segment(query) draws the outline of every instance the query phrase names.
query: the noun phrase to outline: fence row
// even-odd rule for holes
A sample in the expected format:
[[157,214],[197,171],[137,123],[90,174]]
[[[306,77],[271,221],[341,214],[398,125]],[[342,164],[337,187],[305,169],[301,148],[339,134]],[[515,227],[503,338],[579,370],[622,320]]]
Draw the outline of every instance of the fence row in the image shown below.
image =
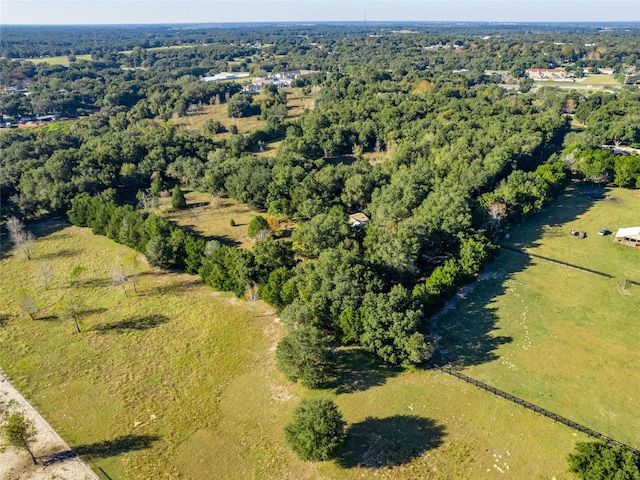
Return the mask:
[[521,399],[496,388],[467,376],[447,366],[435,366],[435,368],[445,373],[455,377],[484,390],[544,416],[555,421],[594,438],[623,448],[631,452],[640,458],[640,451],[630,446],[609,437],[601,433],[588,428],[568,419],[536,405]]
[[[600,276],[611,279],[615,278],[613,275],[602,272],[573,264],[565,262],[555,259],[536,254],[531,253],[515,248],[502,245],[501,244],[501,248],[516,253],[534,258],[542,259],[546,261],[564,266]],[[636,286],[640,286],[640,282],[635,281],[627,279],[626,282]]]

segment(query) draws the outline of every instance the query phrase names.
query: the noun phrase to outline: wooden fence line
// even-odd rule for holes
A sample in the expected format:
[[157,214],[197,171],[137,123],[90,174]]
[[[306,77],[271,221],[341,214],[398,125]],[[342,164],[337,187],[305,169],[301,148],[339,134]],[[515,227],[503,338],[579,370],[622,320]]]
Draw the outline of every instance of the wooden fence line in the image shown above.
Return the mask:
[[536,254],[524,251],[520,249],[515,248],[502,245],[501,244],[501,248],[516,253],[534,258],[541,259],[553,263],[572,268],[589,273],[611,279],[615,277],[609,274],[577,265]]
[[436,369],[466,382],[530,410],[596,439],[605,441],[610,444],[618,446],[631,452],[640,459],[640,450],[634,448],[601,433],[593,430],[543,408],[514,396],[496,388],[467,376],[455,370],[449,366],[442,366],[434,365]]

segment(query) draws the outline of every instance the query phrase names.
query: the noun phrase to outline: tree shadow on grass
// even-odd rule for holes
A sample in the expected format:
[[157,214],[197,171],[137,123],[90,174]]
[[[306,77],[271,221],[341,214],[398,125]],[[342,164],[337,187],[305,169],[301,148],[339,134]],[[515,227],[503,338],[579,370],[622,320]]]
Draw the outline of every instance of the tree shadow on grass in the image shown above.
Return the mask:
[[[532,215],[525,220],[522,225],[517,226],[510,238],[500,243],[517,249],[534,248],[540,246],[539,240],[544,236],[547,227],[560,227],[579,218],[599,201],[605,201],[608,191],[605,187],[598,185],[572,184],[551,204],[543,210]],[[569,230],[565,230],[560,235],[569,235]],[[585,233],[596,236],[597,231]]]
[[85,279],[76,279],[70,280],[68,284],[70,288],[97,288],[106,287],[111,285],[111,280],[107,278],[97,278]]
[[491,265],[483,280],[478,280],[449,301],[450,310],[429,321],[436,326],[434,330],[440,338],[431,362],[437,365],[450,365],[456,368],[460,368],[487,363],[498,359],[497,349],[502,345],[513,342],[513,337],[494,334],[499,321],[495,299],[506,293],[508,281],[514,274],[527,268],[529,261],[527,257],[506,251],[501,253],[500,258]]
[[139,331],[148,330],[156,327],[159,325],[169,322],[169,317],[163,315],[154,314],[150,315],[142,316],[128,318],[115,323],[99,325],[94,327],[93,330],[100,333],[119,332],[130,330],[135,330]]
[[108,308],[101,307],[100,308],[88,309],[83,309],[78,315],[82,318],[92,315],[98,315],[106,312]]
[[[182,224],[181,227],[189,233],[190,233],[205,240],[205,242],[214,241],[220,242],[220,244],[231,247],[237,247],[241,245],[241,243],[230,237],[226,236],[210,235],[206,235],[202,232],[198,230],[197,226],[192,224]],[[246,224],[239,223],[235,223],[235,227],[241,226]]]
[[73,257],[79,254],[81,251],[80,249],[68,248],[69,249],[64,249],[44,254],[38,254],[37,250],[35,255],[34,260],[40,261],[53,259],[60,258],[66,258]]
[[338,460],[343,468],[365,467],[369,468],[392,467],[405,464],[420,456],[429,450],[440,447],[446,434],[444,425],[437,425],[434,420],[414,415],[397,415],[386,418],[368,418],[361,422],[351,425],[348,430],[346,443]]
[[[494,361],[499,358],[498,350],[500,346],[512,342],[513,338],[499,335],[499,316],[497,299],[509,294],[511,281],[518,281],[518,274],[532,266],[531,259],[527,256],[502,248],[498,258],[486,268],[477,281],[461,289],[455,297],[447,302],[448,306],[429,320],[431,332],[439,337],[438,346],[431,362],[437,365],[452,365],[455,369]],[[535,248],[543,237],[548,234],[548,227],[561,227],[579,218],[598,201],[605,198],[606,191],[603,187],[574,184],[568,188],[549,206],[542,211],[528,217],[523,224],[516,226],[511,233],[510,237],[502,242],[505,246],[516,249]],[[568,230],[557,234],[570,235]]]
[[48,466],[67,461],[78,457],[75,451],[69,450],[65,450],[52,454],[42,455],[38,457],[40,464],[44,466]]
[[373,355],[361,349],[355,348],[341,349],[334,353],[335,367],[335,379],[327,386],[330,388],[335,388],[337,394],[350,393],[359,391],[363,391],[376,386],[384,385],[388,379],[397,376],[402,372],[402,368],[395,366],[385,364]]
[[107,440],[87,445],[75,446],[74,451],[79,455],[90,459],[107,458],[135,451],[149,449],[155,441],[159,440],[160,437],[153,435],[127,435],[111,440]]
[[192,279],[186,280],[181,279],[177,281],[172,281],[158,286],[151,289],[147,292],[153,295],[163,296],[173,294],[179,294],[183,293],[191,288],[202,285],[202,280],[198,277],[193,277]]
[[[64,220],[59,218],[50,218],[41,221],[33,222],[26,222],[26,230],[34,234],[39,239],[61,230],[71,225]],[[14,245],[11,241],[5,225],[0,228],[0,260],[6,258],[14,247]],[[33,252],[33,259],[36,260],[42,258],[37,255],[37,248]],[[64,236],[60,234],[59,238],[63,238]]]
[[[71,226],[69,222],[62,218],[59,217],[47,218],[43,220],[27,224],[27,229],[32,231],[37,237],[43,237],[47,236]],[[63,236],[58,238],[64,238]]]
[[191,210],[202,207],[206,207],[210,205],[210,202],[197,202],[189,204],[182,208],[185,210]]

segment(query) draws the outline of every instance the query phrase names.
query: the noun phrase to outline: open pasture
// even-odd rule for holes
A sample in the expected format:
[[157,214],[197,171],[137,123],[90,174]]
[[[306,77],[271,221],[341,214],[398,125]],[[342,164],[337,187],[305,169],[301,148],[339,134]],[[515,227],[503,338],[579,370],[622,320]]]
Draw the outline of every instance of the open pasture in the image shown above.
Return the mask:
[[[248,134],[265,127],[267,125],[266,121],[260,119],[259,115],[241,118],[229,118],[227,115],[227,105],[223,103],[218,105],[205,105],[201,111],[193,113],[189,113],[187,116],[178,118],[172,120],[175,124],[184,126],[193,131],[201,131],[204,124],[207,120],[219,121],[228,131],[232,124],[237,127],[240,134]],[[300,88],[286,88],[287,98],[288,118],[293,119],[297,118],[307,109],[312,109],[314,105],[314,96],[303,96]],[[215,140],[225,139],[231,136],[229,131],[215,135]],[[260,103],[260,95],[253,98],[256,103]]]
[[[528,252],[605,273],[620,279],[630,279],[640,282],[640,251],[615,243],[615,234],[618,228],[640,226],[640,190],[601,187],[576,184],[566,190],[552,206],[533,216],[510,232],[509,238],[502,241],[507,246],[522,249]],[[570,234],[571,230],[584,231],[588,236],[584,239],[580,239]],[[611,233],[604,236],[597,234],[602,227]]]
[[[187,201],[187,208],[180,210],[171,209],[171,198],[161,199],[160,209],[165,211],[162,215],[181,226],[192,230],[208,240],[217,240],[226,245],[250,248],[255,241],[248,236],[248,223],[259,213],[252,210],[246,205],[229,198],[215,198],[210,194],[195,191],[184,193]],[[230,224],[233,218],[235,226]]]
[[[503,249],[500,256],[465,295],[453,302],[452,308],[438,318],[438,331],[444,338],[439,360],[457,365],[468,375],[637,448],[640,444],[639,389],[636,381],[640,360],[636,352],[640,349],[640,327],[637,316],[640,309],[640,286],[627,283],[625,279],[640,281],[640,252],[612,242],[612,236],[598,236],[598,228],[605,227],[615,231],[617,227],[640,223],[640,198],[637,191],[614,189],[606,191],[579,186],[571,188],[549,208],[514,229],[505,244],[535,254],[610,274],[612,279]],[[572,228],[589,232],[583,241],[568,234]]]
[[[272,352],[283,330],[266,305],[261,305],[254,319],[246,302],[204,287],[196,277],[151,269],[139,258],[137,294],[128,285],[128,298],[119,287],[110,286],[108,271],[131,256],[132,251],[105,238],[93,236],[89,230],[58,223],[41,223],[32,261],[8,253],[0,263],[2,316],[0,362],[10,377],[61,434],[95,469],[102,468],[114,479],[163,478],[209,478],[214,470],[219,478],[355,479],[373,476],[390,479],[495,478],[509,472],[521,478],[567,478],[565,456],[583,436],[535,414],[436,371],[402,371],[376,366],[376,362],[354,350],[339,353],[340,369],[333,388],[319,393],[334,396],[348,423],[349,441],[337,462],[308,463],[297,460],[284,443],[282,430],[299,398],[309,393],[286,382],[276,369]],[[56,319],[56,302],[68,295],[81,299],[80,334],[75,333],[72,323]],[[47,262],[55,274],[47,291],[33,284],[38,263]],[[41,302],[36,320],[29,320],[17,302],[28,292]],[[74,277],[70,272],[77,266],[81,267]]]
[[622,85],[615,79],[613,74],[593,74],[585,77],[577,81],[582,85],[595,85],[618,86]]
[[[46,63],[50,65],[58,65],[69,66],[70,64],[68,56],[64,55],[64,56],[43,57],[35,58],[30,58],[26,59],[26,60],[35,64]],[[81,54],[76,56],[77,61],[83,60],[88,61],[92,61],[92,58],[90,54]]]

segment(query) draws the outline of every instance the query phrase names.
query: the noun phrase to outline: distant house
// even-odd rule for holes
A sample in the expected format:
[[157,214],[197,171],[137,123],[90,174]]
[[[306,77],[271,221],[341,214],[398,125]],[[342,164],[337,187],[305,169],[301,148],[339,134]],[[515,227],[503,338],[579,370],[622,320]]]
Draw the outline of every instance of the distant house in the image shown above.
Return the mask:
[[296,78],[302,75],[307,75],[315,72],[311,70],[295,70],[293,71],[289,71],[281,72],[276,74],[275,77],[279,79],[287,79],[291,80]]
[[360,212],[359,212],[349,216],[348,222],[351,227],[357,228],[366,225],[370,220],[364,213]]
[[212,76],[203,77],[202,79],[206,82],[217,82],[222,81],[235,80],[248,77],[251,75],[248,73],[235,73],[223,72]]
[[285,79],[280,79],[273,77],[269,77],[267,78],[258,78],[243,87],[243,91],[251,93],[259,93],[264,85],[274,84],[278,88],[289,87],[292,81]]
[[501,80],[507,79],[511,77],[511,73],[509,71],[501,70],[486,70],[485,69],[484,74],[488,76],[498,76]]
[[640,226],[635,227],[620,228],[617,232],[615,237],[617,241],[625,245],[633,247],[640,248]]
[[526,70],[526,73],[529,78],[541,80],[558,80],[567,78],[567,73],[566,69],[562,68],[546,69],[532,68]]
[[612,68],[598,68],[599,73],[601,74],[605,74],[610,75],[614,73],[616,69]]

